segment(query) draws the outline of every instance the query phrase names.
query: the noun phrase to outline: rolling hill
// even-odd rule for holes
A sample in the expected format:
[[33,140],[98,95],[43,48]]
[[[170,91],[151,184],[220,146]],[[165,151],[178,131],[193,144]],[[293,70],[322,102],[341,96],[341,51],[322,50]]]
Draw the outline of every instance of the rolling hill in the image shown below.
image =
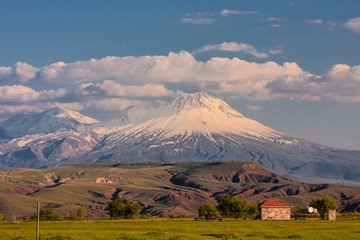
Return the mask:
[[332,184],[306,184],[287,179],[269,171],[255,162],[245,161],[197,161],[193,162],[168,162],[164,163],[154,162],[130,163],[101,163],[85,164],[44,169],[6,169],[0,170],[0,209],[6,211],[10,217],[12,213],[19,217],[33,215],[36,211],[36,202],[40,201],[42,207],[49,207],[54,208],[64,216],[74,213],[80,205],[86,206],[88,211],[87,218],[95,218],[107,216],[107,201],[119,198],[127,198],[138,202],[144,207],[142,212],[149,212],[157,216],[164,216],[185,214],[191,216],[196,216],[198,206],[204,203],[209,202],[216,205],[216,199],[224,193],[228,193],[235,196],[245,198],[249,201],[263,202],[267,199],[280,199],[293,204],[301,204],[306,207],[312,199],[322,196],[329,196],[337,201],[340,211],[360,209],[360,187],[343,186]]

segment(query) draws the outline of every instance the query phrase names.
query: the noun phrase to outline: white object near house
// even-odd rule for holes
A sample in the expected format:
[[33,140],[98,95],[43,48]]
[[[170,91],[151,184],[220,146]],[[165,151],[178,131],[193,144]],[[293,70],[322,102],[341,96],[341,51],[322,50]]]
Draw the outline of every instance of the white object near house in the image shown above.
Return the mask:
[[292,205],[280,200],[267,200],[267,201],[263,203],[260,207],[261,207],[261,212],[262,220],[290,220],[291,218],[291,211]]

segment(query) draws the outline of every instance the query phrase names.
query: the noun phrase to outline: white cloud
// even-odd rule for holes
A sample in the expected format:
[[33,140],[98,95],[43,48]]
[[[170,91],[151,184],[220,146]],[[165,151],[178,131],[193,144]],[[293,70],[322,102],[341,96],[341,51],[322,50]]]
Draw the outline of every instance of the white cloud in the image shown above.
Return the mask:
[[225,9],[221,11],[220,14],[224,16],[233,15],[254,15],[258,13],[255,11],[246,10],[248,11],[243,11],[233,10]]
[[214,24],[216,21],[217,23],[217,20],[212,18],[203,18],[199,17],[201,18],[182,18],[181,21],[186,24],[198,24],[196,25],[209,24],[207,25]]
[[323,23],[323,21],[319,19],[315,20],[306,20],[307,23],[315,24],[319,24]]
[[279,21],[282,19],[275,17],[269,17],[268,16],[267,21]]
[[353,18],[348,20],[348,21],[343,25],[347,28],[352,30],[357,33],[360,33],[360,17],[356,17],[358,18]]
[[257,105],[247,105],[246,107],[251,111],[258,111],[262,109],[262,107]]
[[281,49],[277,49],[275,50],[269,50],[268,52],[271,54],[275,55],[283,52],[282,51]]
[[333,28],[337,27],[338,25],[338,23],[334,21],[330,20],[327,22],[330,27]]
[[281,25],[279,24],[270,24],[270,27],[277,28],[281,27]]
[[10,67],[5,67],[1,66],[0,69],[0,79],[6,76],[11,74],[12,72],[12,68]]
[[104,92],[106,96],[119,97],[158,97],[169,96],[174,95],[174,92],[166,89],[164,85],[160,84],[145,84],[140,86],[132,85],[125,85],[115,82],[111,80],[106,80],[101,83],[93,84],[85,84],[82,86],[82,90],[87,91],[87,90],[92,91],[98,92],[99,90]]
[[267,58],[269,54],[259,52],[255,47],[249,44],[244,43],[228,42],[223,42],[223,43],[211,45],[207,45],[201,48],[194,51],[193,50],[193,54],[196,54],[214,50],[222,51],[241,52],[253,55],[257,58]]
[[15,73],[17,77],[17,80],[22,83],[26,82],[36,77],[36,73],[40,71],[40,69],[26,63],[21,62],[17,62],[16,64],[15,62]]
[[46,100],[46,101],[50,100],[64,96],[66,92],[64,89],[50,90],[40,91],[36,91],[31,88],[21,85],[13,85],[11,86],[0,86],[0,103],[4,102],[19,103],[30,102]]
[[[117,103],[121,104],[116,108],[122,108],[131,102],[124,101],[144,101],[145,99],[172,96],[176,90],[207,91],[217,94],[227,94],[231,96],[251,100],[269,100],[281,98],[294,99],[309,101],[330,100],[337,101],[360,102],[360,66],[350,66],[342,64],[335,65],[327,72],[320,76],[316,76],[304,70],[295,63],[287,62],[281,65],[271,61],[263,63],[250,62],[236,58],[228,58],[214,57],[207,61],[197,61],[190,52],[182,51],[178,53],[170,53],[166,56],[112,57],[67,63],[58,63],[43,67],[38,73],[33,81],[40,83],[46,83],[47,90],[39,91],[23,85],[0,86],[0,105],[51,104],[71,104],[78,108],[88,109],[94,107],[108,109],[115,109]],[[239,50],[240,43],[225,45],[210,45],[205,50],[216,49]],[[241,51],[252,49],[245,45]],[[60,83],[64,85],[62,89],[57,89]],[[105,104],[111,104],[107,108]]]
[[90,101],[86,103],[83,103],[84,107],[84,108],[105,111],[119,111],[124,109],[132,105],[141,105],[143,101],[125,99],[117,98],[108,98],[106,99],[96,100]]
[[321,76],[316,76],[300,79],[284,79],[268,83],[267,88],[272,89],[272,93],[279,93],[290,98],[311,101],[317,101],[322,99],[327,100],[350,102],[360,102],[360,66],[351,67],[344,64],[336,64],[329,71]]

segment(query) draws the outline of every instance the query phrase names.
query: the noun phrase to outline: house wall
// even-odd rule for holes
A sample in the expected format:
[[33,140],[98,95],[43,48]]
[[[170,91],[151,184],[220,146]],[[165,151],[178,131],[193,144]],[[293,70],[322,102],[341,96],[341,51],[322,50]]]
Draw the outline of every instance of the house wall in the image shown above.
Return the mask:
[[336,220],[336,210],[329,210],[328,213],[328,220]]
[[291,208],[283,207],[279,208],[275,207],[262,207],[261,210],[262,220],[290,220],[291,216]]

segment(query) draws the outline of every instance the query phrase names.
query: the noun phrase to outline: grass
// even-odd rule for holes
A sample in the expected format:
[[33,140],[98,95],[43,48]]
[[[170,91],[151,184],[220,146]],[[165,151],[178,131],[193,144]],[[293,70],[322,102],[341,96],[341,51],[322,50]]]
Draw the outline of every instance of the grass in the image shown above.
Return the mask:
[[[360,239],[360,221],[233,221],[203,221],[155,219],[153,220],[136,220],[98,221],[68,222],[64,221],[56,222],[41,222],[40,228],[41,240],[51,239],[58,240],[103,240],[107,239],[150,240],[156,239],[163,240],[211,239],[215,240],[226,239],[302,239]],[[36,222],[20,222],[16,223],[0,223],[0,239],[18,240],[35,239]]]

